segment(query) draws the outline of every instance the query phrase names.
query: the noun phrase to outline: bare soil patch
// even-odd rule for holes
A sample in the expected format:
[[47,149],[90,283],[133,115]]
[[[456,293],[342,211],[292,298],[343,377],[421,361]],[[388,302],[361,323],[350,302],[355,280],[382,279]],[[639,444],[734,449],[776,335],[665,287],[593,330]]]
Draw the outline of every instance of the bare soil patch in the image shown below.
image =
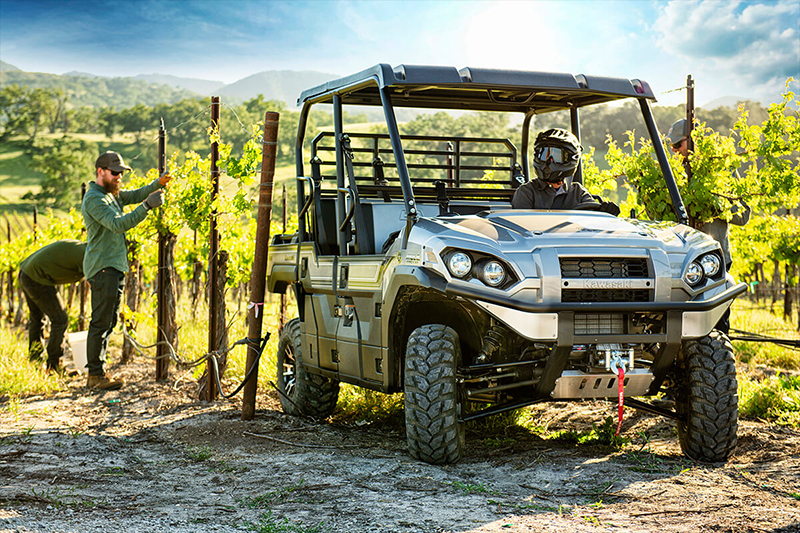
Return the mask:
[[[208,404],[195,400],[197,390],[192,382],[154,382],[150,364],[136,363],[116,369],[129,382],[121,391],[96,393],[85,390],[85,378],[74,378],[68,390],[52,396],[0,402],[0,531],[41,532],[171,531],[356,532],[685,532],[800,532],[800,431],[756,421],[741,421],[737,454],[726,464],[697,464],[680,454],[673,422],[627,410],[624,431],[634,442],[622,450],[552,441],[513,429],[487,440],[473,428],[467,432],[468,457],[458,464],[438,467],[419,462],[407,455],[402,424],[336,424],[284,416],[274,392],[259,396],[255,420],[241,421],[239,399]],[[550,430],[567,429],[587,430],[614,411],[610,403],[590,402],[536,407],[537,416]]]

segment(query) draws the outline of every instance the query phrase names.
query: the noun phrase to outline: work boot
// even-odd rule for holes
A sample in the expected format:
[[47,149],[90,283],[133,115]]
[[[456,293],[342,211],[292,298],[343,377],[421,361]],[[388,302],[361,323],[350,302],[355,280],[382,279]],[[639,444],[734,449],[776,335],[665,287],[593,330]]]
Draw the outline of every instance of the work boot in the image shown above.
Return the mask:
[[89,375],[87,381],[87,388],[97,390],[119,390],[124,384],[124,380],[111,379],[104,375]]

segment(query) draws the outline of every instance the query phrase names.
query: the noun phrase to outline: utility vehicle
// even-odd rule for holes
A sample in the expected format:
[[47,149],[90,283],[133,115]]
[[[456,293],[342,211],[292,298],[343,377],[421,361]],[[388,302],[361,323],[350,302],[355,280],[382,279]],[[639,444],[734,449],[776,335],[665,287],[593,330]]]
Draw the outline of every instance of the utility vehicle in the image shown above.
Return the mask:
[[[744,286],[727,275],[718,242],[687,226],[687,215],[650,107],[655,94],[644,80],[542,72],[382,64],[302,92],[296,154],[298,232],[274,237],[269,248],[268,289],[273,292],[295,291],[299,315],[282,328],[278,354],[278,386],[285,413],[324,418],[334,410],[341,381],[384,393],[404,392],[407,441],[411,456],[432,463],[454,463],[464,454],[464,423],[541,402],[599,399],[618,400],[619,378],[623,379],[624,405],[676,419],[681,449],[694,459],[724,461],[735,448],[738,418],[736,373],[729,339],[714,327]],[[677,223],[613,217],[589,202],[572,210],[512,210],[510,202],[516,188],[532,178],[528,157],[533,117],[561,110],[568,111],[572,132],[580,139],[580,109],[630,98],[637,103],[671,199]],[[397,116],[400,108],[517,113],[522,127],[520,148],[504,138],[400,135]],[[385,133],[344,130],[343,115],[348,106],[375,106],[383,112]],[[309,148],[305,135],[310,111],[321,108],[333,113],[334,128],[314,136]]]

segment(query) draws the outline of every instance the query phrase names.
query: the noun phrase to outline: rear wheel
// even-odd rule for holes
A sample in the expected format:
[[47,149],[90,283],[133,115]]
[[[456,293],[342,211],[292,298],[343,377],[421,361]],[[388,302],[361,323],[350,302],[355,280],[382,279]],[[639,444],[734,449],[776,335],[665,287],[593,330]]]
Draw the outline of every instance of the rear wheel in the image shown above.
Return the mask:
[[457,422],[462,408],[458,398],[455,374],[457,364],[460,360],[460,348],[458,335],[453,329],[443,325],[434,324],[418,327],[409,337],[406,350],[404,383],[406,431],[409,452],[414,457],[433,464],[443,464],[456,462],[462,457],[465,440],[463,424]]
[[302,352],[300,324],[299,319],[293,319],[284,325],[281,331],[277,357],[277,386],[279,391],[280,401],[284,412],[292,415],[325,418],[332,413],[338,400],[339,382],[317,375],[308,373],[302,364]]
[[678,435],[682,450],[688,456],[695,459],[712,462],[725,461],[730,457],[736,447],[738,424],[738,397],[736,371],[733,351],[729,338],[724,334],[714,330],[704,338],[684,342],[683,352],[686,368],[685,387],[676,402],[677,412],[685,417],[685,422],[678,422]]

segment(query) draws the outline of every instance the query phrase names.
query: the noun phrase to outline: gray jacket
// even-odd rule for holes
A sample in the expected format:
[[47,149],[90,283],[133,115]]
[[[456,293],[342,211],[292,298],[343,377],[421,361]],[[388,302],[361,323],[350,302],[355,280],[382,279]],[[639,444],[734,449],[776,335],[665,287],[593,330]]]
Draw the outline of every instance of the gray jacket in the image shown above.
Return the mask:
[[[558,195],[556,190],[550,184],[539,179],[534,179],[518,187],[512,199],[512,208],[521,209],[553,209]],[[566,193],[562,193],[565,197],[562,202],[560,198],[556,204],[556,209],[569,209],[582,203],[597,201],[581,184],[569,182],[561,186],[566,188]]]

